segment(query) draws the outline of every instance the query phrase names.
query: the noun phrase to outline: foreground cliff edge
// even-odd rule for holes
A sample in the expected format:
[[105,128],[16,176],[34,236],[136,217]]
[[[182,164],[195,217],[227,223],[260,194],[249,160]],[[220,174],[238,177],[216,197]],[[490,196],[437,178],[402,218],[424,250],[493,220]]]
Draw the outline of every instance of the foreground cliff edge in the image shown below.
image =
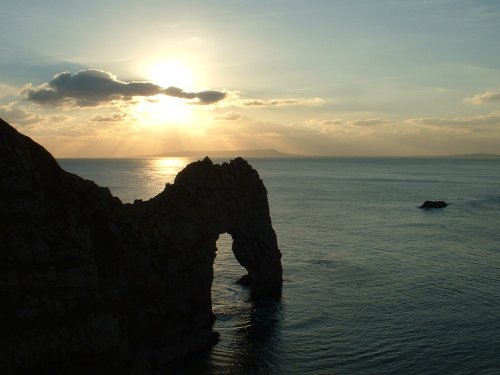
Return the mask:
[[238,261],[249,272],[244,280],[251,288],[253,298],[274,298],[280,295],[282,280],[281,255],[271,222],[266,190],[256,171],[241,158],[216,166],[208,158],[188,165],[164,191],[150,200],[124,204],[108,190],[61,169],[54,158],[41,146],[0,119],[0,288],[2,300],[0,304],[0,367],[2,374],[33,373],[111,374],[142,373],[182,355],[215,344],[218,335],[212,331],[213,320],[211,288],[218,235],[228,232],[233,238],[233,251]]

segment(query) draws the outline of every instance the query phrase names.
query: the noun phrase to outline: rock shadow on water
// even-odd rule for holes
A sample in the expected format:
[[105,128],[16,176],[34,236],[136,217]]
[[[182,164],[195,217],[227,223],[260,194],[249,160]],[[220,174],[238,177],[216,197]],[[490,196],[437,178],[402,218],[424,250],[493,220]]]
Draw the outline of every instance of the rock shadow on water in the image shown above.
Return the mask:
[[223,345],[222,341],[212,348],[177,359],[154,375],[173,374],[225,374],[229,375],[248,374],[280,374],[280,351],[282,311],[283,307],[280,300],[265,300],[251,301],[247,308],[239,310],[231,328],[232,333],[221,334],[221,340],[230,341],[229,345]]
[[280,301],[275,301],[269,300],[255,302],[250,310],[249,315],[242,323],[249,322],[247,325],[243,325],[237,329],[237,334],[234,348],[235,352],[233,369],[235,373],[245,374],[260,373],[277,373],[280,367],[279,360],[280,325],[282,310],[282,306]]

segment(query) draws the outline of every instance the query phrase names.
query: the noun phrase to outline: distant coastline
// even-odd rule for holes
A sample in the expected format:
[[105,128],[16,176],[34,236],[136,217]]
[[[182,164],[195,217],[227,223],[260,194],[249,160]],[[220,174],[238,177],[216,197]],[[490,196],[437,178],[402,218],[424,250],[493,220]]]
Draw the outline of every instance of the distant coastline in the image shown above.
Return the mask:
[[453,155],[449,157],[454,157],[461,158],[459,157],[468,158],[499,158],[500,156],[499,154],[498,154],[479,153],[475,154],[471,154],[457,155]]
[[272,149],[247,149],[243,150],[215,151],[180,151],[152,154],[148,154],[128,156],[113,156],[115,157],[103,156],[75,157],[57,157],[57,159],[123,159],[146,158],[180,157],[202,159],[207,156],[211,158],[234,158],[238,157],[249,158],[261,158],[318,159],[329,159],[333,158],[346,159],[357,159],[355,158],[366,159],[406,159],[457,158],[500,158],[500,154],[479,153],[471,154],[443,155],[315,155],[293,154],[285,153]]
[[434,159],[443,158],[500,158],[500,154],[488,154],[486,153],[482,154],[476,153],[478,154],[468,154],[446,155],[292,155],[289,157],[302,158],[343,158],[350,159],[361,158],[384,159],[384,158],[391,159],[429,159],[436,158]]
[[304,155],[288,154],[272,149],[244,149],[242,150],[216,151],[183,151],[163,153],[135,156],[138,157],[191,157],[202,158],[206,156],[215,158],[220,157],[267,158],[285,158],[304,157]]

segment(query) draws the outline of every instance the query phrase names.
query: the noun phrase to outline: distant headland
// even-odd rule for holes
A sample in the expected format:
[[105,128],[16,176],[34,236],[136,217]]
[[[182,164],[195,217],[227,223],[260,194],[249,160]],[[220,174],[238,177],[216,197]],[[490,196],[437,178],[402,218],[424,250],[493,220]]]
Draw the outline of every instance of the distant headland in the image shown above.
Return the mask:
[[206,156],[213,158],[233,158],[237,157],[250,158],[276,158],[299,157],[303,157],[303,155],[290,154],[281,152],[273,149],[241,149],[243,150],[213,151],[180,151],[146,155],[140,155],[136,157],[186,157],[203,158]]

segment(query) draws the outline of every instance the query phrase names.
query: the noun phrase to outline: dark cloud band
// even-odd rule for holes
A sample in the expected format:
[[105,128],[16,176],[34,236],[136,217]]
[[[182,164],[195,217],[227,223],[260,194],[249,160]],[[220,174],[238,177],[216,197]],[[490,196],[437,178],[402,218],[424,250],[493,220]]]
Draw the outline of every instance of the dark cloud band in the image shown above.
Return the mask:
[[175,87],[169,87],[161,91],[163,94],[174,97],[188,99],[193,99],[197,98],[199,100],[199,104],[212,104],[221,100],[225,98],[226,93],[218,91],[213,90],[209,90],[198,92],[186,92],[179,88]]
[[151,82],[134,81],[128,82],[120,81],[110,73],[99,70],[89,69],[72,74],[68,72],[59,73],[49,82],[38,87],[30,88],[25,91],[28,100],[41,104],[51,104],[58,105],[70,102],[82,107],[89,106],[97,106],[114,101],[127,101],[136,96],[142,96],[147,97],[161,94],[174,97],[192,100],[199,99],[195,104],[213,104],[225,98],[226,94],[220,91],[210,90],[195,92],[186,92],[176,87],[163,88]]

